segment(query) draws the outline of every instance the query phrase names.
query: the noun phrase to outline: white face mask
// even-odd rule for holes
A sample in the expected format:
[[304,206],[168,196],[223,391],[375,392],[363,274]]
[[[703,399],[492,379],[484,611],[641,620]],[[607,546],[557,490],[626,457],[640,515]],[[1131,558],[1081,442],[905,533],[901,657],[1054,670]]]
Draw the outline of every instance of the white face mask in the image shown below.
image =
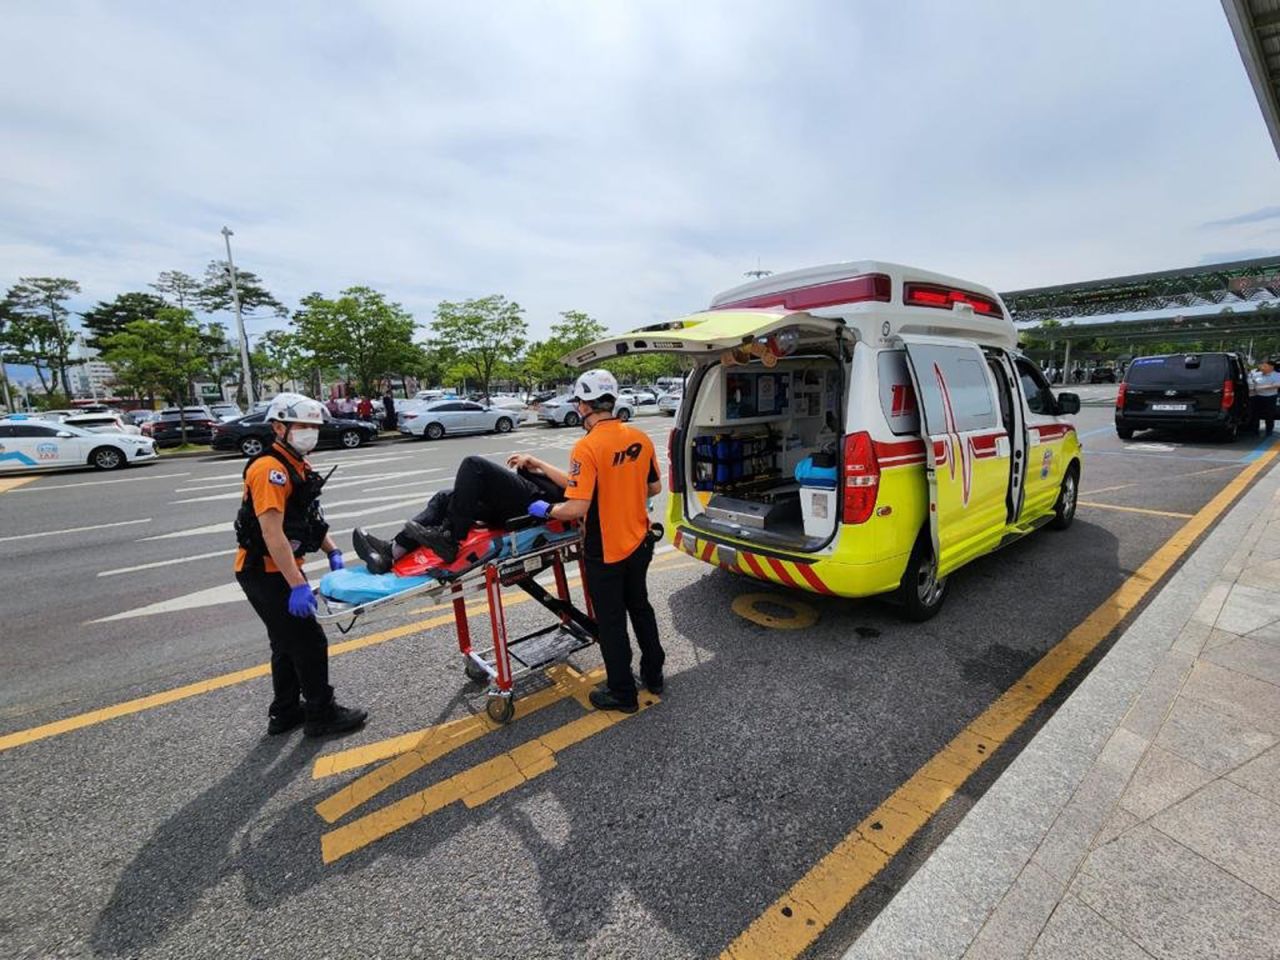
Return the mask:
[[300,428],[296,427],[291,430],[289,438],[290,445],[299,453],[304,456],[311,452],[318,443],[319,433],[318,428]]

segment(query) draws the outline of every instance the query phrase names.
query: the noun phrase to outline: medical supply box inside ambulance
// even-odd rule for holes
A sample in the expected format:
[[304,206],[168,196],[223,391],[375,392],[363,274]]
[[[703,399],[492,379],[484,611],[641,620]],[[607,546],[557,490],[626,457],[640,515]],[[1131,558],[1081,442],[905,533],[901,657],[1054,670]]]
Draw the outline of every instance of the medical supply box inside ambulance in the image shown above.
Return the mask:
[[622,354],[664,352],[686,357],[692,367],[669,445],[668,530],[679,550],[752,578],[819,593],[851,597],[892,594],[905,617],[921,621],[934,615],[945,600],[948,576],[964,564],[1046,524],[1064,530],[1075,516],[1082,452],[1075,428],[1061,417],[1079,412],[1078,396],[1053,393],[1037,365],[1019,354],[1015,329],[997,293],[978,284],[895,264],[863,260],[772,275],[719,294],[704,312],[596,342],[568,354],[565,362],[581,367]]

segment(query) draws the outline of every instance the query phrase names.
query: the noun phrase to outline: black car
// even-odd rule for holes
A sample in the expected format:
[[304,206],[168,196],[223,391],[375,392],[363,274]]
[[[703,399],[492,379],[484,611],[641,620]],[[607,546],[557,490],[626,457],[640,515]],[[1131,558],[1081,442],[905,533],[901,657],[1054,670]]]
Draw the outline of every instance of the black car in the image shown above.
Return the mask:
[[188,406],[183,408],[165,408],[153,419],[143,423],[141,427],[142,435],[152,438],[158,447],[179,446],[183,441],[183,421],[185,418],[185,434],[187,443],[196,444],[209,444],[213,436],[213,429],[216,419],[206,406]]
[[[255,456],[269,445],[273,433],[271,425],[265,418],[265,411],[259,411],[230,422],[215,425],[213,429],[212,446],[214,450],[238,450],[248,457]],[[378,427],[372,422],[345,418],[334,418],[324,411],[324,421],[320,428],[318,447],[338,447],[354,449],[375,439],[378,433]]]
[[1241,428],[1247,426],[1250,402],[1246,367],[1239,355],[1232,353],[1200,353],[1139,357],[1132,361],[1118,390],[1115,411],[1116,431],[1121,440],[1130,440],[1138,429],[1200,430],[1213,433],[1223,440],[1234,440]]
[[1090,371],[1089,380],[1089,384],[1110,383],[1116,383],[1117,379],[1115,367],[1097,367]]

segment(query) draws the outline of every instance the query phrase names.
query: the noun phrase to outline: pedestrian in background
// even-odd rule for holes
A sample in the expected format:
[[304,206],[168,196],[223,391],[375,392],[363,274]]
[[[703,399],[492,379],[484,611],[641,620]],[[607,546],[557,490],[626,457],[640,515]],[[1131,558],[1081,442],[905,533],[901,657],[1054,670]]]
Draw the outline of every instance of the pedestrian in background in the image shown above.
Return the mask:
[[373,405],[369,397],[362,396],[357,405],[357,414],[360,419],[365,420],[372,420],[373,416]]
[[382,400],[384,411],[383,429],[392,431],[396,430],[398,426],[398,418],[392,394],[389,388],[384,394]]
[[1261,433],[1265,427],[1265,437],[1273,434],[1277,405],[1277,395],[1280,391],[1280,373],[1277,374],[1275,360],[1265,359],[1259,362],[1258,369],[1250,375],[1251,417],[1255,422],[1255,433]]

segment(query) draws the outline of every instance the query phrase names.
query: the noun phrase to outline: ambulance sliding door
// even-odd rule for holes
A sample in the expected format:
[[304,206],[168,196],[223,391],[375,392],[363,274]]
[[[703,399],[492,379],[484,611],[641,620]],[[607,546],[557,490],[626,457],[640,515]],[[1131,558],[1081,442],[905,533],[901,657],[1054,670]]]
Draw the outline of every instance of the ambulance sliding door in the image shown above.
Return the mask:
[[945,576],[964,563],[997,547],[1006,531],[1008,490],[1010,481],[1010,439],[1002,424],[998,399],[984,355],[978,346],[960,341],[936,338],[902,337],[920,409],[927,459],[931,531],[939,576]]

